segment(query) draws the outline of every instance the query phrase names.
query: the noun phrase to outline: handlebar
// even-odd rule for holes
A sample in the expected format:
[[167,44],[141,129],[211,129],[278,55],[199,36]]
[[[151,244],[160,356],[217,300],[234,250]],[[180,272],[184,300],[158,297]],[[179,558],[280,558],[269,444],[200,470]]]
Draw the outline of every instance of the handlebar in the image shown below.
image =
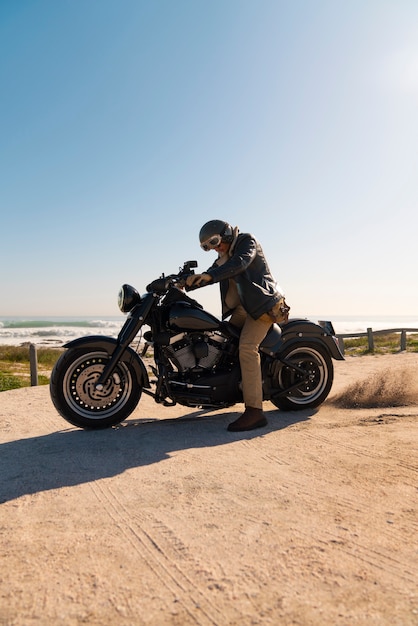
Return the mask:
[[163,275],[159,278],[151,282],[146,288],[147,292],[155,291],[157,293],[162,295],[166,291],[168,290],[170,286],[177,286],[180,288],[184,288],[186,292],[195,290],[201,287],[196,285],[190,286],[186,285],[186,281],[189,276],[194,275],[194,270],[191,268],[197,267],[197,261],[187,261],[180,270],[178,274],[173,274],[166,276]]

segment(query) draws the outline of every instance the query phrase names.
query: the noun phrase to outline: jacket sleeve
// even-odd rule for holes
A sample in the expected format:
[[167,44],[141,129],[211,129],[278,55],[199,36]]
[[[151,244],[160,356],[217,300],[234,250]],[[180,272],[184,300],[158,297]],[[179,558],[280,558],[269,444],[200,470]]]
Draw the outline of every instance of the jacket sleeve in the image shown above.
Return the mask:
[[256,255],[257,247],[256,241],[250,234],[241,236],[236,244],[235,248],[231,257],[222,266],[216,266],[216,263],[207,270],[207,272],[212,278],[212,282],[219,282],[223,280],[231,278],[245,271],[254,259]]

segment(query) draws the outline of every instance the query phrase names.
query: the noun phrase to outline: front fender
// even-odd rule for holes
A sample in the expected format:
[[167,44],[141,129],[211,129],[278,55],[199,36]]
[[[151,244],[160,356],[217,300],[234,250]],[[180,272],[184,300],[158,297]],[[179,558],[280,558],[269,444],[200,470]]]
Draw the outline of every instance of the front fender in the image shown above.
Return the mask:
[[[118,344],[117,340],[111,337],[99,336],[90,336],[88,337],[82,337],[69,342],[64,345],[64,348],[69,348],[74,349],[81,348],[91,348],[104,350],[106,352],[111,356]],[[139,380],[143,387],[148,388],[150,387],[148,374],[145,366],[142,360],[136,352],[129,347],[127,347],[122,355],[120,360],[131,364],[134,368]]]

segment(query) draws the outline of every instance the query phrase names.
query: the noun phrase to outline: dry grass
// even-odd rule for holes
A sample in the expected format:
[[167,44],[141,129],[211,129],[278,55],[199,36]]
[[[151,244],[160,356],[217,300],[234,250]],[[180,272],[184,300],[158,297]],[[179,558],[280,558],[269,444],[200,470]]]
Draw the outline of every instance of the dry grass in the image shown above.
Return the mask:
[[[29,345],[15,346],[6,346],[0,345],[0,392],[23,387],[30,386],[30,374]],[[38,385],[49,384],[49,377],[54,364],[62,352],[61,348],[45,348],[41,347],[37,349],[38,372]]]
[[[374,350],[370,352],[367,337],[348,338],[344,340],[345,355],[390,354],[388,353],[397,354],[400,350],[400,333],[389,333],[387,334],[374,334]],[[418,352],[418,334],[408,333],[407,335],[406,352]]]
[[333,403],[342,408],[376,408],[408,406],[418,403],[418,385],[415,373],[407,368],[388,368],[377,374],[376,374],[367,379],[354,383],[334,398]]

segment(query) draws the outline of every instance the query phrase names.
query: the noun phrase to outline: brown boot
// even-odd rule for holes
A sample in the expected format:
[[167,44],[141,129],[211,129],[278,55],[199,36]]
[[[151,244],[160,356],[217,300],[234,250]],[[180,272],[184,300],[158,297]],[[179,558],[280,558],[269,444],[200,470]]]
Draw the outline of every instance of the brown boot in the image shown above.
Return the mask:
[[235,432],[244,431],[255,429],[267,425],[267,419],[261,409],[250,407],[246,407],[244,413],[235,421],[228,425],[227,430]]

